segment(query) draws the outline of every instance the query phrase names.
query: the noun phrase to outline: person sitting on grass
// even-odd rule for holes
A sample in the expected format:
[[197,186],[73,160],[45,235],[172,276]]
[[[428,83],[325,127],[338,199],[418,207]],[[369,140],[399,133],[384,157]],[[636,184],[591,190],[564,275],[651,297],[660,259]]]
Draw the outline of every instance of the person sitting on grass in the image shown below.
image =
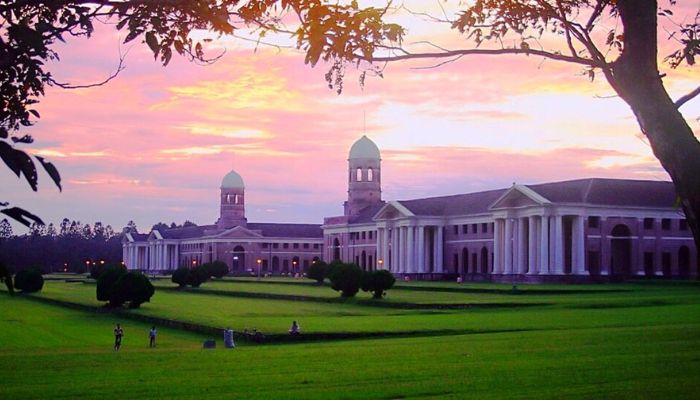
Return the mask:
[[300,333],[300,328],[296,321],[293,321],[291,328],[289,330],[289,334],[292,335],[299,335]]

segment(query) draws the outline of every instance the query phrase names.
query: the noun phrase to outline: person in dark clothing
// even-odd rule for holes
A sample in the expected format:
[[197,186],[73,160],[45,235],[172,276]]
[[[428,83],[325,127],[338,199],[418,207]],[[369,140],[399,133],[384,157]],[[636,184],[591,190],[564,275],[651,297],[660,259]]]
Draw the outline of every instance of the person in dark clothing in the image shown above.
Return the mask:
[[120,350],[123,334],[123,330],[120,325],[120,324],[117,323],[115,328],[114,331],[115,341],[114,346],[114,350],[116,351]]
[[152,347],[156,347],[156,340],[157,332],[155,326],[152,326],[152,327],[149,332],[149,339],[150,339],[149,343],[149,347],[154,348]]

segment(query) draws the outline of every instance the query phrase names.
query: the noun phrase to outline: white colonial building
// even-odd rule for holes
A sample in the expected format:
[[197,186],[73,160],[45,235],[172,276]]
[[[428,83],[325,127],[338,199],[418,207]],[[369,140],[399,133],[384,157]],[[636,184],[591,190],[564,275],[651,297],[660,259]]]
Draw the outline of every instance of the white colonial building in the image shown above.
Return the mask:
[[348,195],[343,216],[326,218],[322,227],[324,234],[324,259],[358,263],[364,269],[385,268],[395,273],[430,279],[459,275],[466,279],[583,281],[601,277],[658,276],[697,277],[697,252],[690,231],[681,211],[677,208],[674,186],[669,182],[593,178],[533,185],[514,185],[510,188],[449,196],[385,202],[381,197],[381,160],[379,148],[364,135],[351,148],[348,160]]

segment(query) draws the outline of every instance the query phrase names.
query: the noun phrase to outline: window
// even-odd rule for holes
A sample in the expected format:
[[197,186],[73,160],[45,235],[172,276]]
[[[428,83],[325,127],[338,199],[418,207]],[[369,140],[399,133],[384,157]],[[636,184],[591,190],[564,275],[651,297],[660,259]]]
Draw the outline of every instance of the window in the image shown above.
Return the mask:
[[477,224],[472,224],[472,233],[476,234],[477,232]]
[[234,197],[234,204],[240,204],[241,198],[240,200],[240,195],[236,194]]
[[662,219],[662,230],[670,230],[671,228],[671,220],[667,218],[663,218],[665,219]]
[[361,182],[362,180],[362,170],[361,168],[357,168],[356,171],[356,180],[357,182]]
[[373,231],[369,231],[368,236],[368,237],[371,241],[373,238]]
[[319,249],[319,247],[320,247],[318,243],[315,243],[313,246],[314,249]]
[[458,235],[459,233],[459,227],[458,225],[454,225],[453,227],[454,231],[454,235]]
[[591,228],[599,228],[600,224],[600,217],[596,216],[592,216],[588,217],[588,227]]
[[482,223],[481,226],[481,232],[483,233],[487,233],[488,231],[488,224],[486,223]]
[[263,243],[262,246],[263,249],[267,249],[268,247],[268,243]]
[[283,249],[288,249],[289,247],[289,243],[283,243]]
[[278,249],[279,248],[279,244],[278,243],[274,243],[273,246],[274,249]]
[[646,230],[650,230],[654,228],[654,219],[652,218],[644,218],[644,222],[643,222],[645,231]]
[[309,244],[308,243],[304,243],[303,246],[304,249],[308,249],[309,248]]
[[367,239],[366,238],[366,233],[364,230],[361,234],[362,241],[363,240]]
[[679,230],[683,231],[687,231],[688,230],[688,226],[687,221],[686,219],[682,219],[680,220],[679,221]]
[[468,225],[464,224],[466,225],[462,225],[462,232],[463,234],[467,234],[468,232]]
[[294,249],[298,249],[299,248],[299,244],[298,243],[294,243],[293,246]]
[[368,168],[367,173],[367,181],[373,181],[373,170],[372,168]]

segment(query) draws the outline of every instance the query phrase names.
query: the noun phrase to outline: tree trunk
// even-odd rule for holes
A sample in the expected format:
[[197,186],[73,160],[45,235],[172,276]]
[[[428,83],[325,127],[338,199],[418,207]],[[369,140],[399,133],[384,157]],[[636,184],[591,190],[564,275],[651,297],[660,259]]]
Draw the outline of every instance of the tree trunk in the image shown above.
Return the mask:
[[665,89],[658,70],[657,59],[657,2],[653,0],[618,0],[617,5],[624,29],[624,49],[620,57],[613,63],[611,84],[624,101],[628,103],[635,115],[641,129],[648,139],[654,154],[671,177],[693,235],[696,248],[697,268],[695,274],[700,273],[700,258],[697,254],[700,249],[700,153],[700,145],[693,132]]

